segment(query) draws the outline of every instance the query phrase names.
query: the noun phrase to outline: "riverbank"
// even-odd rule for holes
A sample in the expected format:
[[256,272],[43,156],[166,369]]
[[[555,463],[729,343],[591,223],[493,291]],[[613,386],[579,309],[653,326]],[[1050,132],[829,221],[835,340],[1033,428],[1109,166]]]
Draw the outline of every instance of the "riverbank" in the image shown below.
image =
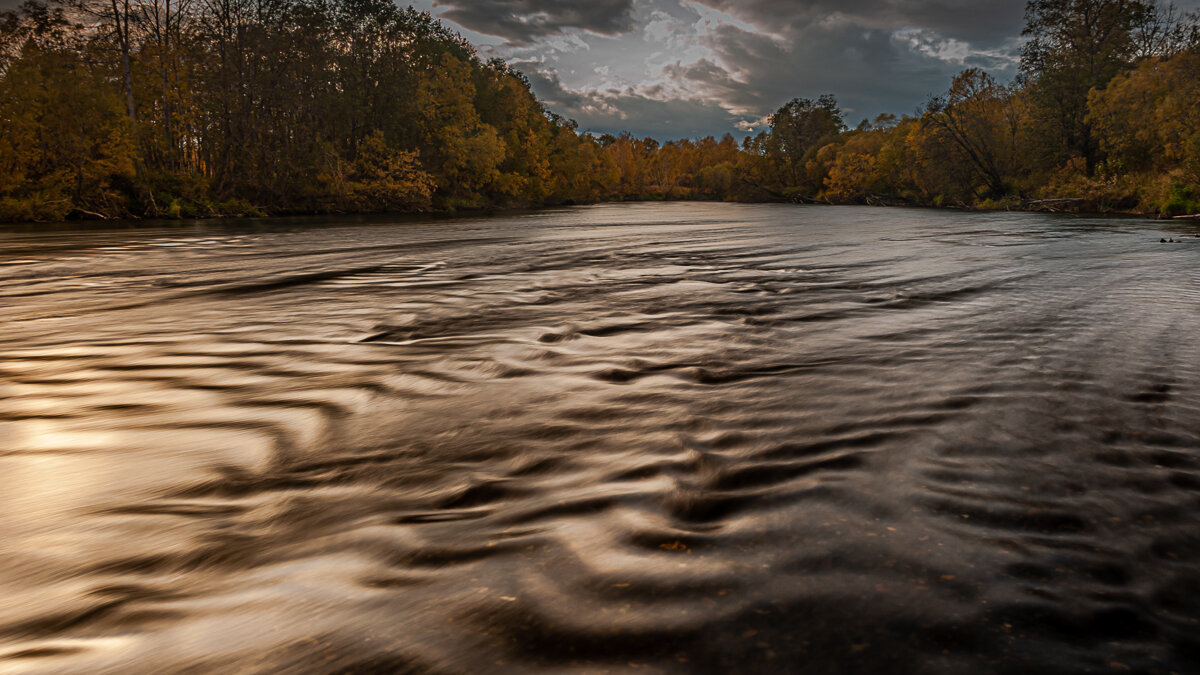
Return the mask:
[[[1141,209],[1115,205],[1111,200],[1099,197],[1062,197],[1031,199],[1011,198],[999,200],[986,200],[973,204],[918,203],[911,200],[883,195],[873,195],[859,202],[844,202],[840,205],[860,205],[886,207],[948,208],[954,210],[984,212],[997,211],[1066,214],[1086,216],[1118,215],[1163,220],[1200,220],[1200,213],[1175,214],[1154,209]],[[802,200],[797,203],[839,205],[818,200]]]
[[1200,213],[1177,215],[1113,208],[1096,199],[1082,198],[1060,198],[1000,201],[974,205],[921,203],[882,195],[873,195],[861,201],[837,203],[811,199],[749,201],[704,199],[626,199],[589,202],[570,202],[558,204],[499,206],[417,211],[360,211],[356,212],[287,210],[269,211],[254,207],[246,207],[230,213],[186,211],[186,215],[111,216],[93,212],[78,211],[60,220],[0,221],[0,227],[23,229],[79,223],[159,222],[163,223],[227,219],[279,219],[314,217],[361,217],[365,219],[388,217],[416,220],[427,218],[450,218],[495,215],[509,215],[575,206],[592,206],[604,204],[688,203],[785,204],[828,206],[867,206],[879,208],[926,209],[972,212],[1020,212],[1075,215],[1080,216],[1119,216],[1181,222],[1195,222],[1200,226]]

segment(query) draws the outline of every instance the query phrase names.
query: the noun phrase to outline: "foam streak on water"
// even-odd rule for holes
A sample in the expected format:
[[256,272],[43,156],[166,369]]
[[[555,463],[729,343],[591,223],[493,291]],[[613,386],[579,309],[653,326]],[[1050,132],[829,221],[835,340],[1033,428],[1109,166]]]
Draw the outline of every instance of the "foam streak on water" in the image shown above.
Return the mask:
[[0,672],[745,672],[1184,672],[1200,670],[1200,238],[1162,245],[1157,223],[1002,214],[813,207],[661,204],[590,207],[518,216],[432,222],[310,221],[0,235]]

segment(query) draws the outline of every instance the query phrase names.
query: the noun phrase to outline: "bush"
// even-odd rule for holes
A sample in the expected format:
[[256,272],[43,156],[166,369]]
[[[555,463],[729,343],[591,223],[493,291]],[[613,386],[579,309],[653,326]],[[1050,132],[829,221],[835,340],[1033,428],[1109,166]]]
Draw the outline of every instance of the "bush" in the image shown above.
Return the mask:
[[1164,200],[1159,204],[1158,209],[1162,214],[1173,216],[1200,213],[1200,190],[1174,181],[1168,190]]
[[56,196],[41,193],[26,197],[6,197],[0,198],[0,222],[52,222],[64,220],[71,209],[70,201]]

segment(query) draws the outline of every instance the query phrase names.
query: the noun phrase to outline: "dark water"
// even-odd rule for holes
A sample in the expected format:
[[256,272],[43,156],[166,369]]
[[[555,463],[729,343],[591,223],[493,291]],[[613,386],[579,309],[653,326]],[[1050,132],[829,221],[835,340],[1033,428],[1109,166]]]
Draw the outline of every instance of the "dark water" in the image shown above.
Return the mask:
[[791,206],[622,205],[442,223],[206,225],[178,229],[0,234],[0,672],[895,672],[899,673],[1196,672],[1200,664],[1200,239],[1160,245],[1164,225],[1143,221]]

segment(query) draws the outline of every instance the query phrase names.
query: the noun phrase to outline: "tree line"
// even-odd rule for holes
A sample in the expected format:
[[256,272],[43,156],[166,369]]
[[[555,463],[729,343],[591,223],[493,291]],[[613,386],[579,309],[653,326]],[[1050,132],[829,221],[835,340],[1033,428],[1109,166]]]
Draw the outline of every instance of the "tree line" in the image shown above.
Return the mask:
[[150,217],[445,210],[655,199],[893,203],[1011,209],[1040,199],[1071,198],[1078,208],[1172,214],[1200,212],[1200,36],[1196,18],[1147,2],[1124,0],[1034,0],[1028,4],[1020,77],[1010,84],[999,83],[980,69],[968,69],[912,116],[882,115],[849,129],[834,96],[791,100],[769,117],[769,128],[739,143],[731,136],[660,143],[652,138],[588,134],[540,104],[523,76],[499,60],[483,61],[467,42],[426,13],[399,8],[387,0],[30,0],[0,19],[0,221],[42,221],[76,217]]

